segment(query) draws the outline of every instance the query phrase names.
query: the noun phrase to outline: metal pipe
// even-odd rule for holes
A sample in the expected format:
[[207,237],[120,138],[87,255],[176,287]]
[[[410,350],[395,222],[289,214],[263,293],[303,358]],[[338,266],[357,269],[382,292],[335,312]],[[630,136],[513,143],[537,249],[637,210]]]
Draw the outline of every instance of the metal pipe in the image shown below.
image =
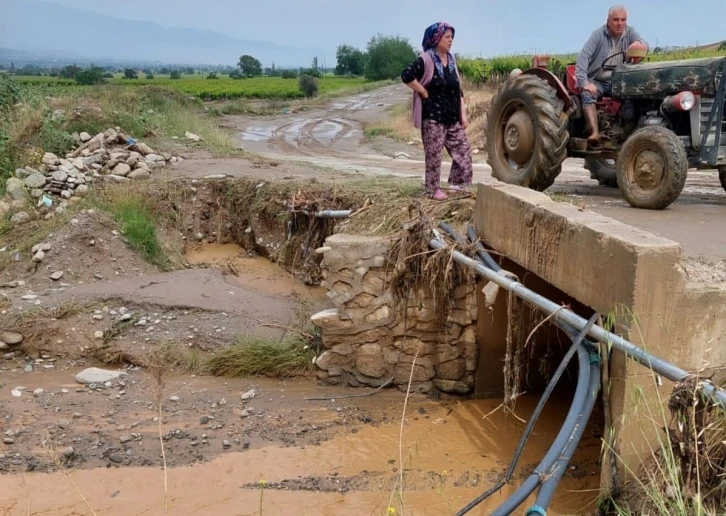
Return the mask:
[[[541,309],[546,315],[550,315],[572,326],[578,331],[584,329],[588,321],[571,311],[532,291],[517,281],[496,272],[458,251],[453,250],[452,255],[454,260],[473,269],[480,275]],[[594,325],[588,331],[588,335],[599,342],[609,342],[617,349],[624,352],[640,364],[674,382],[679,382],[691,376],[689,373],[674,365],[650,354],[625,339],[606,330],[599,326]],[[726,391],[716,387],[709,382],[703,381],[703,391],[726,408]],[[430,247],[437,249],[445,248],[445,244],[433,238],[429,243]]]
[[350,216],[353,210],[320,210],[322,211],[315,212],[313,216],[320,218],[345,218]]

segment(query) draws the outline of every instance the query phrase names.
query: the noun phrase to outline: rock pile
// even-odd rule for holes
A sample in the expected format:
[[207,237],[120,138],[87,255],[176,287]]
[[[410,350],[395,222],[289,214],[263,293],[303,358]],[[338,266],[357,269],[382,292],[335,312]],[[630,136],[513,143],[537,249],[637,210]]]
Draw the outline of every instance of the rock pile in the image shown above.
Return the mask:
[[426,292],[418,293],[417,299],[409,301],[406,315],[396,308],[390,288],[392,272],[385,259],[389,243],[386,239],[337,234],[328,238],[320,251],[325,254],[321,265],[329,298],[336,307],[313,315],[310,321],[321,329],[324,352],[315,359],[318,378],[332,384],[347,384],[355,387],[363,385],[377,387],[390,382],[404,391],[407,387],[413,366],[412,391],[428,392],[434,387],[445,392],[465,394],[473,389],[477,357],[476,332],[477,306],[475,284],[465,284],[455,289],[451,311],[446,320],[439,320],[432,297]]
[[[138,179],[148,179],[153,171],[170,163],[181,161],[181,157],[158,153],[144,143],[138,142],[121,132],[119,128],[109,129],[92,137],[87,133],[80,133],[80,145],[63,158],[51,153],[45,153],[39,168],[26,167],[15,171],[15,176],[7,180],[6,190],[13,203],[2,211],[22,209],[29,193],[32,198],[39,199],[38,206],[52,207],[54,197],[67,201],[86,196],[92,183],[97,180],[102,180],[120,183]],[[19,217],[14,223],[26,222],[26,217]],[[64,208],[66,203],[61,201],[60,206]]]

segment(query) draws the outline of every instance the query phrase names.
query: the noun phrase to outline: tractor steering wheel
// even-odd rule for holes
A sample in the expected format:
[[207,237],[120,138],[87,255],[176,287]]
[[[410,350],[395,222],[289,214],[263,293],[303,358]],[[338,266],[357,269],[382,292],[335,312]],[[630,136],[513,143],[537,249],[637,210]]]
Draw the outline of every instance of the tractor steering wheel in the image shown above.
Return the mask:
[[616,53],[611,56],[608,57],[603,63],[601,67],[602,71],[613,71],[616,67],[618,65],[606,65],[607,62],[617,56],[621,55],[625,56],[626,52],[625,51],[621,51]]

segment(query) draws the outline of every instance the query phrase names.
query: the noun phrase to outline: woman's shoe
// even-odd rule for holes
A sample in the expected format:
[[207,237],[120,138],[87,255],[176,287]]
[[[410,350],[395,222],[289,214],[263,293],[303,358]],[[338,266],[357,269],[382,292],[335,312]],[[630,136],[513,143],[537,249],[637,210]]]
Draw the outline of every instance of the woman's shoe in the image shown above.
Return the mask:
[[449,189],[452,190],[464,192],[470,191],[471,185],[449,185]]
[[438,189],[437,189],[435,193],[431,196],[432,199],[441,201],[447,199],[448,197],[442,190]]

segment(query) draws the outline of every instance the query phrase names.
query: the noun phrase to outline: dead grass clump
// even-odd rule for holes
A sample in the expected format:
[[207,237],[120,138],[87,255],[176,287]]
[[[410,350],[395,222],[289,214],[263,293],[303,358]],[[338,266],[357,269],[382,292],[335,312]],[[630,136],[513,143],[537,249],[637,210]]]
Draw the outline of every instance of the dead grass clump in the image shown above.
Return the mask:
[[241,336],[237,343],[217,353],[208,360],[206,370],[212,375],[226,377],[241,377],[259,375],[277,378],[290,377],[309,374],[313,368],[313,359],[316,354],[313,347],[301,340],[297,339],[285,342],[273,342],[266,339],[250,336]]
[[714,516],[721,513],[726,505],[726,409],[715,403],[704,394],[698,378],[690,378],[675,387],[668,404],[672,420],[665,430],[666,438],[658,449],[643,463],[642,472],[625,494],[628,511],[619,510],[619,514],[673,514]]
[[669,408],[673,416],[673,424],[670,432],[671,444],[680,465],[684,488],[688,498],[700,497],[702,505],[707,506],[726,508],[726,410],[707,398],[702,392],[698,380],[694,378],[677,385],[669,400]]
[[[408,210],[410,220],[405,223],[401,236],[395,240],[390,247],[387,259],[394,267],[391,288],[395,306],[400,307],[400,303],[415,300],[432,299],[438,320],[445,321],[450,313],[455,289],[461,285],[473,281],[474,271],[454,261],[452,251],[456,250],[470,256],[475,250],[474,244],[468,245],[464,242],[455,242],[441,230],[436,228],[433,219],[427,215],[419,203],[411,203]],[[446,247],[436,250],[430,248],[430,240],[438,236],[448,243]]]

